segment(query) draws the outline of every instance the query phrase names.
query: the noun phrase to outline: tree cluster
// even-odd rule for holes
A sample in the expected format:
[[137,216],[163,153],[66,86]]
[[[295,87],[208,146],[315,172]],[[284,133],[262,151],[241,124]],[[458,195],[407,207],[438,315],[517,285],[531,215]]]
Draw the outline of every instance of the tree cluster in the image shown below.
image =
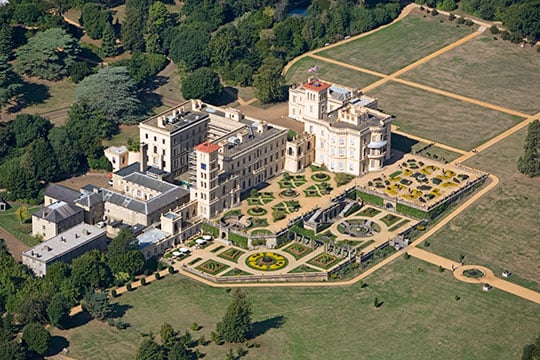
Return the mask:
[[540,120],[536,120],[529,124],[527,136],[526,136],[523,155],[519,159],[517,165],[518,170],[522,173],[527,175],[530,177],[540,176]]
[[540,0],[461,0],[463,10],[469,13],[487,20],[498,20],[502,21],[504,26],[508,28],[511,32],[516,34],[520,38],[526,38],[531,42],[535,42],[540,39]]
[[194,341],[191,334],[187,331],[182,335],[177,332],[169,323],[165,323],[161,326],[160,333],[161,345],[156,342],[152,337],[147,337],[141,342],[136,355],[136,360],[161,360],[165,359],[170,360],[194,360],[199,358],[198,353],[192,348],[202,341]]

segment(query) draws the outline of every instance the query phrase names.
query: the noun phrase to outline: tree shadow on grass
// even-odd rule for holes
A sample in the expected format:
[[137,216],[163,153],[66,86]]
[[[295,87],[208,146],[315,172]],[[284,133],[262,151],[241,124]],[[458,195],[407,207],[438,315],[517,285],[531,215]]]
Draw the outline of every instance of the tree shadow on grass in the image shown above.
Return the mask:
[[110,318],[121,318],[126,314],[127,310],[131,309],[133,306],[126,304],[122,304],[114,303],[112,312],[110,316]]
[[52,336],[50,340],[49,346],[47,350],[46,356],[53,356],[58,354],[62,352],[63,349],[68,348],[70,344],[68,340],[64,337],[60,336]]
[[81,311],[73,316],[66,320],[64,326],[64,330],[67,330],[79,327],[80,326],[84,325],[91,321],[92,319],[91,315],[86,311]]
[[217,96],[209,101],[212,105],[221,106],[223,106],[234,102],[237,101],[238,97],[238,89],[228,86],[226,87],[225,87],[221,94]]
[[7,109],[9,113],[14,113],[18,112],[24,108],[32,105],[44,103],[49,97],[50,99],[49,86],[42,84],[35,83],[25,82],[22,88],[22,94],[16,104]]
[[286,318],[283,316],[277,316],[270,318],[257,322],[253,323],[251,335],[252,338],[255,338],[259,336],[264,334],[271,329],[279,329],[286,322]]

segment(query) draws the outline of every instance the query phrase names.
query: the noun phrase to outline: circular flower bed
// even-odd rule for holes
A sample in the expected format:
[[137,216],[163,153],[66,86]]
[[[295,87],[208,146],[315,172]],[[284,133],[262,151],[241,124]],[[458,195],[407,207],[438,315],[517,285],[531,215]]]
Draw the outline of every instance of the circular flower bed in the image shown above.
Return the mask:
[[256,206],[257,207],[249,208],[247,211],[248,214],[254,216],[259,216],[264,215],[268,213],[268,212],[269,211],[262,207]]
[[484,273],[481,270],[477,269],[469,269],[464,271],[463,270],[463,275],[470,278],[478,279],[484,277]]
[[298,196],[299,194],[296,190],[290,189],[286,189],[286,190],[279,192],[280,196],[289,198],[293,198]]
[[317,181],[327,181],[331,178],[330,177],[329,175],[325,173],[319,172],[320,173],[316,173],[311,176],[311,179]]
[[283,268],[288,265],[288,260],[284,256],[271,252],[261,252],[253,254],[247,258],[246,263],[249,267],[256,270],[267,271],[273,271],[278,270]]

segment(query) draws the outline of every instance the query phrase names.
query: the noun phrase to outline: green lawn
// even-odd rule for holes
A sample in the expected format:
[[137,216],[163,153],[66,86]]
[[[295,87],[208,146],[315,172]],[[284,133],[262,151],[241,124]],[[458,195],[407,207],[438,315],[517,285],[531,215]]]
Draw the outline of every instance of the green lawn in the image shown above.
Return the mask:
[[379,98],[379,106],[386,112],[397,116],[392,124],[398,125],[402,131],[465,150],[471,150],[507,129],[518,123],[522,119],[510,115],[422,90],[395,83],[386,83],[367,94]]
[[481,36],[434,59],[405,74],[404,78],[438,88],[446,90],[516,110],[532,114],[540,111],[540,103],[537,98],[540,91],[540,55],[531,47],[523,48],[515,44],[485,36]]
[[109,140],[104,140],[102,144],[106,147],[113,146],[123,146],[121,145],[127,146],[128,139],[130,138],[136,141],[139,141],[139,130],[138,125],[120,125],[119,133],[115,135]]
[[422,17],[425,13],[415,11],[404,19],[388,27],[362,38],[337,47],[319,52],[316,54],[361,67],[387,74],[394,72],[412,63],[461,38],[470,33],[474,27],[456,26],[455,22],[448,21],[447,17],[440,16],[434,17],[427,15],[426,19]]
[[[414,259],[400,259],[366,279],[367,287],[354,286],[331,288],[248,288],[248,295],[253,302],[254,320],[260,336],[254,340],[262,346],[250,350],[245,359],[435,359],[518,359],[524,344],[533,340],[540,330],[540,309],[538,305],[494,289],[488,293],[483,292],[480,286],[459,282],[448,272],[439,273],[436,267]],[[129,308],[123,319],[132,326],[123,332],[94,321],[69,331],[54,330],[55,335],[65,336],[70,343],[70,357],[84,359],[132,359],[141,340],[140,334],[152,332],[158,335],[160,325],[166,321],[182,331],[196,321],[203,329],[193,333],[195,338],[203,334],[208,340],[231,298],[223,289],[215,289],[176,275],[120,296],[119,303]],[[229,347],[212,345],[200,348],[208,359],[223,359]],[[378,309],[374,309],[373,302],[375,297],[385,303]],[[382,336],[390,341],[381,341]],[[456,301],[456,294],[462,299]]]
[[290,68],[285,77],[288,84],[292,84],[305,82],[309,76],[313,76],[313,73],[308,73],[308,69],[316,65],[318,69],[315,75],[320,78],[320,79],[354,88],[362,88],[378,80],[380,78],[375,76],[343,67],[338,65],[332,64],[309,57],[305,57],[296,63]]
[[430,250],[453,260],[458,260],[461,253],[465,256],[465,263],[484,265],[491,269],[498,275],[504,270],[508,270],[515,274],[508,279],[522,278],[530,282],[524,284],[540,291],[540,235],[537,215],[540,214],[540,186],[539,179],[531,179],[519,173],[516,168],[516,162],[522,152],[526,128],[500,142],[469,160],[464,164],[495,174],[501,180],[497,187],[460,215],[430,239]]
[[[18,206],[12,204],[11,208],[4,212],[0,212],[0,226],[17,238],[29,246],[33,246],[38,244],[40,242],[32,236],[32,226],[31,219],[25,223],[21,224],[17,218],[16,213]],[[30,217],[33,212],[37,211],[39,207],[28,207]]]

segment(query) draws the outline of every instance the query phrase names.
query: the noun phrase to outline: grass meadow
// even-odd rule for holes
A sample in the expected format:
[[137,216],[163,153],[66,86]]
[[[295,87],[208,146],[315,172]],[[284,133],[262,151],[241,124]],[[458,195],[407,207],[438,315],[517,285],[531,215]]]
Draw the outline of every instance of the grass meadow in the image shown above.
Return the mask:
[[[246,290],[253,304],[256,340],[260,347],[250,349],[245,359],[364,359],[417,358],[507,359],[519,358],[524,344],[533,340],[540,330],[540,314],[538,305],[494,289],[488,293],[483,292],[480,286],[458,282],[449,271],[440,273],[436,267],[413,258],[406,260],[400,258],[366,279],[367,286],[361,288],[359,284],[347,287],[329,288],[253,288]],[[217,289],[206,286],[178,275],[174,275],[119,297],[119,303],[127,310],[123,320],[132,325],[124,332],[94,321],[80,327],[65,331],[55,330],[53,334],[66,337],[70,344],[70,357],[89,359],[120,359],[133,358],[143,333],[158,334],[161,323],[168,322],[183,332],[195,321],[202,326],[201,330],[192,333],[196,339],[202,335],[209,339],[230,300],[230,295],[223,288]],[[197,347],[210,359],[224,358],[229,345],[217,346],[213,344]],[[376,309],[373,305],[375,296],[383,305]]]
[[370,91],[367,95],[377,97],[379,101],[378,106],[387,113],[397,115],[393,123],[400,127],[401,131],[429,139],[464,150],[471,150],[502,132],[518,123],[522,119],[517,117],[419,89],[396,83],[387,83]]
[[[292,84],[305,82],[309,76],[316,76],[324,80],[335,83],[355,88],[362,88],[380,79],[376,76],[361,72],[313,58],[309,57],[305,57],[293,65],[286,74],[285,79],[288,84]],[[317,73],[309,73],[308,69],[314,66],[317,66]]]
[[457,27],[455,22],[450,22],[447,17],[440,15],[435,17],[419,11],[414,11],[404,19],[388,27],[369,35],[334,48],[317,52],[317,55],[323,56],[361,67],[387,74],[394,72],[406,66],[467,35],[476,28],[461,25]]
[[499,185],[452,221],[430,239],[430,251],[457,261],[461,254],[465,255],[465,263],[484,265],[491,269],[499,276],[503,270],[509,270],[514,274],[508,279],[512,281],[523,279],[526,286],[540,292],[540,228],[538,224],[538,214],[540,214],[540,182],[538,178],[530,178],[517,172],[516,163],[523,150],[523,146],[527,130],[523,129],[467,161],[465,165],[471,166],[496,175],[500,181]]
[[522,48],[518,45],[489,37],[487,31],[485,36],[478,37],[404,74],[403,78],[421,83],[501,106],[531,114],[540,111],[540,104],[538,100],[540,88],[540,55],[531,47]]

